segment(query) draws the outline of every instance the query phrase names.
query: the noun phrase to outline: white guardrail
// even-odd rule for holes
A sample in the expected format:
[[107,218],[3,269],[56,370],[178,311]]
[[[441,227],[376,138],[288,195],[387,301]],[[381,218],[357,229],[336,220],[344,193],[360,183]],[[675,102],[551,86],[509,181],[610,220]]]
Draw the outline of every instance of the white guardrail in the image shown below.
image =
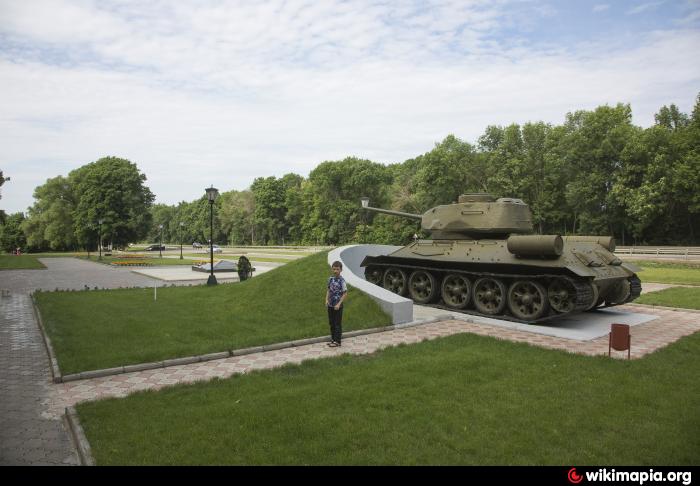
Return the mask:
[[679,256],[687,259],[690,257],[700,257],[700,247],[684,247],[658,246],[617,246],[615,250],[615,254],[628,255],[646,255],[669,256]]

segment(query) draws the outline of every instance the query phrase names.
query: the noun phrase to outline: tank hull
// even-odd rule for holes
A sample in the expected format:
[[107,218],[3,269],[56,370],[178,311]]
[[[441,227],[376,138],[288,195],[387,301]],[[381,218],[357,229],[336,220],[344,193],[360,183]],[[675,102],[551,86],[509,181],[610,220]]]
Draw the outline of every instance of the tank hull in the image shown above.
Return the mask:
[[[386,256],[368,257],[362,262],[367,280],[410,298],[419,304],[434,306],[465,313],[529,323],[541,322],[603,306],[620,305],[635,299],[641,293],[641,284],[636,275],[636,267],[623,263],[603,245],[593,240],[567,241],[554,252],[543,251],[543,255],[533,255],[530,242],[514,244],[505,238],[470,240],[419,240]],[[549,237],[542,237],[543,245],[548,245]],[[523,252],[522,247],[528,255],[519,255],[512,252]]]

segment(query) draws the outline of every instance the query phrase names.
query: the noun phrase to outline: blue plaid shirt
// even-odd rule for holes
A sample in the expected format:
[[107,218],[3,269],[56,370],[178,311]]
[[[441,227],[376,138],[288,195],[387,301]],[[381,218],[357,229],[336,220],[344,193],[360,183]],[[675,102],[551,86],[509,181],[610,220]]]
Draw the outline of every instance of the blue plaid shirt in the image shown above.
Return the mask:
[[329,292],[329,301],[328,306],[333,307],[339,303],[343,294],[347,292],[347,288],[346,283],[343,277],[339,277],[331,276],[328,281],[327,287]]

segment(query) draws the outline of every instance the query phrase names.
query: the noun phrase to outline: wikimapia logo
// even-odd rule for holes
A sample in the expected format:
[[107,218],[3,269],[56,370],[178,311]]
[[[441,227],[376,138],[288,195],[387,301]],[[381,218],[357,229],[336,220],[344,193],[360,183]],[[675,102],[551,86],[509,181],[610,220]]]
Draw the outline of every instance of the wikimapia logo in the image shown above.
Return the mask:
[[567,478],[570,484],[578,484],[582,482],[585,474],[586,482],[609,482],[632,483],[643,485],[647,482],[679,482],[685,486],[692,484],[692,471],[656,471],[652,468],[647,471],[623,471],[612,469],[603,468],[596,471],[586,471],[581,474],[577,473],[576,466],[568,469]]
[[570,483],[574,484],[578,484],[582,482],[584,476],[577,474],[575,466],[568,471],[568,475],[567,476]]

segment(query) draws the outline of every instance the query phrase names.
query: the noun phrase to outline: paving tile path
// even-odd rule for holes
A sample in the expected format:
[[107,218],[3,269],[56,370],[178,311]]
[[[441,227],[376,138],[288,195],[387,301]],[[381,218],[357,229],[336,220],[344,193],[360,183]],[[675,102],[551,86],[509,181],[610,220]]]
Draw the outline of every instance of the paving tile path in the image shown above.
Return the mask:
[[86,286],[104,288],[151,286],[154,280],[133,274],[128,269],[112,268],[100,264],[72,258],[43,258],[42,262],[47,266],[47,270],[5,270],[0,272],[0,289],[9,290],[9,294],[3,292],[0,298],[0,465],[79,465],[79,459],[60,414],[53,412],[56,393],[51,374],[49,360],[33,311],[29,293],[34,290],[82,289]]
[[0,465],[79,465],[79,459],[60,417],[46,413],[55,394],[52,383],[48,357],[37,325],[35,321],[29,294],[16,294],[0,297],[0,443]]

